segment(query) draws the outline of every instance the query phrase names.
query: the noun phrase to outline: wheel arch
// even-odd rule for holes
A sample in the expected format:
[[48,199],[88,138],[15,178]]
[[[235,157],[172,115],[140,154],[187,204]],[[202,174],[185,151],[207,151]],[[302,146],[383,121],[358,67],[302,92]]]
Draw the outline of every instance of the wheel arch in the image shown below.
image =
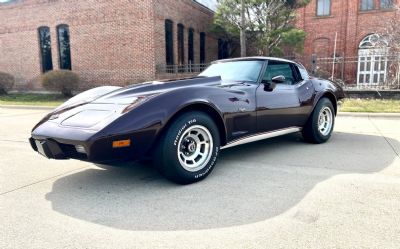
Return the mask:
[[219,133],[221,143],[221,147],[227,143],[226,129],[224,121],[219,111],[218,111],[213,107],[210,104],[201,102],[197,102],[195,103],[191,103],[186,105],[173,114],[168,120],[164,126],[161,132],[162,133],[167,129],[168,129],[171,124],[176,118],[185,113],[193,111],[197,111],[202,112],[210,116],[217,126]]
[[327,98],[331,101],[334,108],[335,114],[336,115],[337,115],[338,109],[338,105],[336,97],[332,92],[327,91],[323,93],[322,93],[320,97],[317,100],[314,105],[314,110],[315,108],[315,107],[319,101],[323,98]]

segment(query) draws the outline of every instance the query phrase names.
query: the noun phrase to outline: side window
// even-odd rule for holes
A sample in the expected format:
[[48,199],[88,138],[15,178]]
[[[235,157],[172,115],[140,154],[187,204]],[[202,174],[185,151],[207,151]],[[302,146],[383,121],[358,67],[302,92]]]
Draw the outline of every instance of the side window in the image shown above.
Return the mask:
[[300,66],[296,66],[296,68],[298,68],[300,75],[302,80],[306,80],[310,78],[310,77],[307,71],[304,67]]
[[270,82],[271,82],[273,77],[279,76],[281,75],[285,77],[286,81],[284,84],[292,85],[297,83],[297,79],[296,74],[292,69],[292,67],[290,63],[277,61],[268,61],[268,63],[266,71],[263,77],[263,81]]

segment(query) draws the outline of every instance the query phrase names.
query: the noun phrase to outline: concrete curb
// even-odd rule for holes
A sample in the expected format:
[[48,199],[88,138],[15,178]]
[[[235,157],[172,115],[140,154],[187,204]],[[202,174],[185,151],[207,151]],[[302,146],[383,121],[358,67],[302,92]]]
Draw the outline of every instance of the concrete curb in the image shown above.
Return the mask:
[[384,118],[400,118],[400,113],[375,113],[357,112],[338,112],[338,116],[341,117],[367,117]]

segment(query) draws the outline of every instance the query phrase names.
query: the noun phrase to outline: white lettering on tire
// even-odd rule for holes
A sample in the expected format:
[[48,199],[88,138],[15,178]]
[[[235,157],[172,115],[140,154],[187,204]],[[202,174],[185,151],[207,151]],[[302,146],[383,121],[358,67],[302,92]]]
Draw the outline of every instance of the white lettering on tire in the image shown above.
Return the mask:
[[178,133],[174,141],[174,146],[177,146],[177,144],[181,135],[182,135],[182,132],[186,129],[188,125],[191,125],[197,122],[197,120],[195,119],[191,119],[193,120],[190,120],[183,125],[184,126],[180,128],[182,129],[179,129]]

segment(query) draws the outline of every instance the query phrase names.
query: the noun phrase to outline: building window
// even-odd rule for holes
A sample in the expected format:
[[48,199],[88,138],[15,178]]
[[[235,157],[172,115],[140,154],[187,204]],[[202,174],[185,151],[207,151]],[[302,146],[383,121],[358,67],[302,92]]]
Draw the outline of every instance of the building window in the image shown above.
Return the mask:
[[361,41],[359,45],[358,56],[358,65],[357,82],[358,86],[373,85],[380,85],[386,83],[388,74],[389,63],[388,52],[388,42],[386,38],[382,37],[377,34],[372,34],[367,36]]
[[206,43],[206,34],[203,32],[201,32],[200,35],[200,62],[201,64],[205,64],[206,60],[206,56],[205,52],[206,53],[205,49]]
[[170,20],[166,20],[165,23],[165,33],[166,59],[166,64],[169,65],[173,65],[174,63],[174,58],[173,39],[173,22]]
[[50,28],[48,27],[41,27],[38,29],[39,39],[40,51],[40,55],[42,71],[44,73],[53,70],[52,56],[51,49],[51,43]]
[[393,0],[381,0],[380,4],[380,8],[383,9],[392,9],[394,6]]
[[374,8],[374,0],[360,0],[360,10],[364,11],[373,10]]
[[70,36],[69,29],[68,25],[58,25],[57,28],[58,41],[59,57],[60,69],[71,70],[72,68],[71,63],[70,42]]
[[194,31],[191,27],[188,32],[188,60],[189,64],[194,64],[195,60],[194,62]]
[[183,65],[185,60],[184,55],[184,26],[181,24],[179,24],[177,25],[178,29],[177,35],[178,49],[178,63],[179,65]]
[[328,16],[330,15],[331,1],[329,0],[317,0],[317,16]]
[[222,39],[218,39],[218,59],[224,59],[229,58],[229,43],[226,41]]

